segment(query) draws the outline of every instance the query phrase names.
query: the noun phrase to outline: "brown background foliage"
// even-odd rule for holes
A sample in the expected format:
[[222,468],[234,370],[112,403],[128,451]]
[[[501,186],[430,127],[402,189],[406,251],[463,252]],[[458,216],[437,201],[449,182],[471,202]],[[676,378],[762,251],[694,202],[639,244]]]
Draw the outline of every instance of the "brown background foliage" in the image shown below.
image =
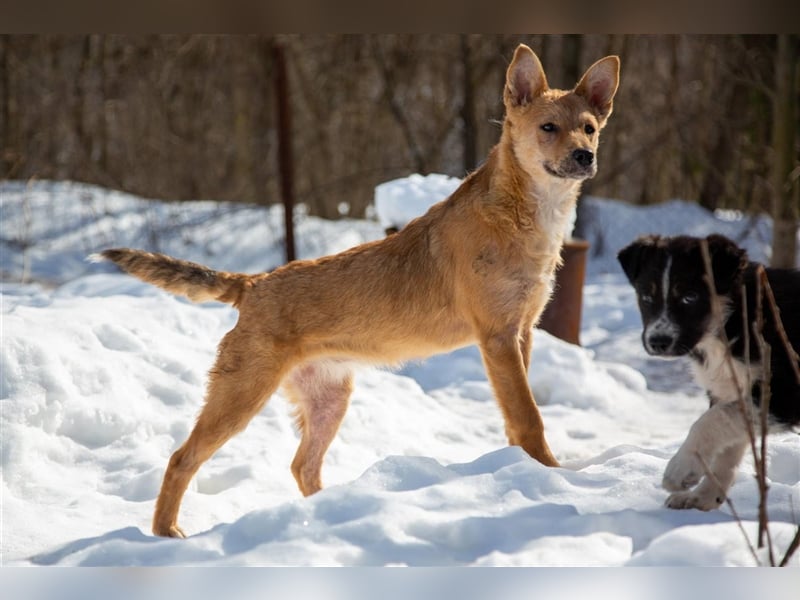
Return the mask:
[[622,77],[614,115],[601,140],[599,175],[584,188],[585,192],[644,204],[675,198],[695,200],[710,208],[769,209],[769,176],[775,36],[716,35],[267,35],[257,36],[5,35],[0,38],[0,179],[74,179],[166,200],[209,199],[269,204],[280,201],[272,44],[283,44],[287,60],[297,201],[307,204],[310,213],[334,218],[343,213],[362,217],[378,183],[415,172],[441,172],[461,177],[479,163],[499,137],[504,73],[517,42],[526,42],[540,55],[552,87],[572,87],[587,66],[611,52],[622,58]]

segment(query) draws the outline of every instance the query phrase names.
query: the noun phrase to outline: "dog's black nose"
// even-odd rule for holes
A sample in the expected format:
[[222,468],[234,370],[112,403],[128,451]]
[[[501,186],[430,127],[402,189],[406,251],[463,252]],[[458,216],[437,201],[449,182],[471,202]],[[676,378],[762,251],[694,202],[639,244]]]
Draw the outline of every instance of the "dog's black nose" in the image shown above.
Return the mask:
[[653,335],[646,338],[646,348],[653,354],[663,354],[671,348],[675,340],[670,335],[658,334],[657,335]]
[[593,154],[591,151],[583,149],[578,149],[573,151],[572,156],[575,161],[582,167],[587,167],[591,165],[593,161]]

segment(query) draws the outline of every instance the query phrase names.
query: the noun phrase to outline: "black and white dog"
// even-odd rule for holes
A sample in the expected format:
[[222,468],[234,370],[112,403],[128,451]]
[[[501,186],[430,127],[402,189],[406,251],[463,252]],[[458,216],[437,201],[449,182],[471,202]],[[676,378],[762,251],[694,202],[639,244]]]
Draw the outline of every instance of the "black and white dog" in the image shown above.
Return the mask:
[[[705,276],[706,268],[701,248],[702,239],[685,236],[670,237],[644,236],[618,252],[618,260],[636,291],[644,328],[642,338],[645,349],[651,355],[666,357],[689,356],[696,379],[707,391],[711,406],[692,426],[686,439],[665,470],[663,486],[672,493],[665,504],[672,508],[715,509],[724,501],[748,443],[747,424],[738,400],[744,396],[749,407],[759,406],[765,370],[752,326],[755,320],[757,263],[748,262],[745,251],[721,235],[710,235],[705,240],[708,246],[715,290],[713,295]],[[798,358],[790,355],[780,337],[769,304],[763,300],[764,338],[771,348],[769,365],[771,398],[769,403],[770,429],[800,426],[800,385],[791,366]],[[766,268],[766,274],[780,312],[781,320],[793,348],[800,349],[800,271]],[[743,317],[745,310],[750,329],[745,336]],[[748,418],[755,419],[756,412],[752,409]],[[706,477],[706,466],[714,476]]]

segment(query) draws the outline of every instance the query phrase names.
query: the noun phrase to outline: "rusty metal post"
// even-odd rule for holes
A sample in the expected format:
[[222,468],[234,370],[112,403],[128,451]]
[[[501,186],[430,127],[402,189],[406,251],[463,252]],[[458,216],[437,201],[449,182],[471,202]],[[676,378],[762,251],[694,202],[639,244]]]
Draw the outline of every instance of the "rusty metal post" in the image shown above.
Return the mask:
[[272,50],[274,81],[277,100],[278,122],[278,156],[281,190],[285,213],[286,257],[288,263],[296,259],[294,236],[293,219],[294,196],[293,191],[293,159],[291,141],[291,114],[290,110],[285,55],[283,46],[277,42],[273,42]]

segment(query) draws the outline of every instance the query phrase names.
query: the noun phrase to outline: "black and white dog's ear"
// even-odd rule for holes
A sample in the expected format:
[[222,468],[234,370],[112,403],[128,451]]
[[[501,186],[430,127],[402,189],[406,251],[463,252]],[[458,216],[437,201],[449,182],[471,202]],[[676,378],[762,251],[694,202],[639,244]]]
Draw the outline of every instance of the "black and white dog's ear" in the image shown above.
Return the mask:
[[634,283],[643,264],[645,264],[654,251],[659,237],[650,235],[652,236],[642,236],[618,252],[617,258],[623,270],[631,283]]
[[740,275],[747,265],[748,261],[746,251],[738,246],[732,241],[726,237],[718,234],[713,234],[706,237],[714,278],[714,284],[718,294],[727,294],[740,279]]

